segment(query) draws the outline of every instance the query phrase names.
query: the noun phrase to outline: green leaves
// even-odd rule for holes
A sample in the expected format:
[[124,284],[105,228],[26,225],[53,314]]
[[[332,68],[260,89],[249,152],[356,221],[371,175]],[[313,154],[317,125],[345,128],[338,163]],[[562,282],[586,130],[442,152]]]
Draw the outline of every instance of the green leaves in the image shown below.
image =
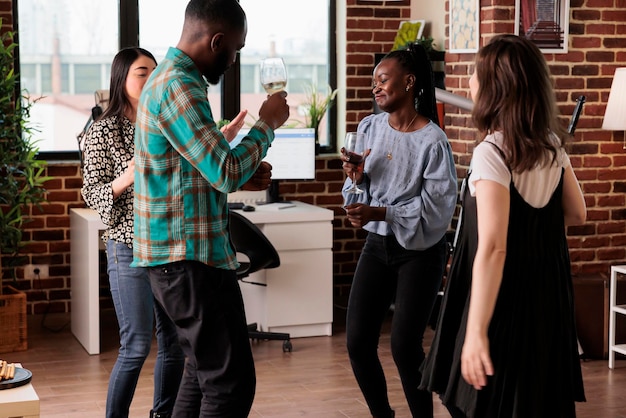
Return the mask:
[[317,136],[319,124],[328,110],[333,104],[337,94],[337,90],[332,90],[330,86],[326,86],[326,90],[325,94],[319,92],[316,84],[311,83],[305,86],[305,102],[300,106],[304,112],[306,121],[306,126],[310,128],[314,128]]
[[[0,194],[0,254],[16,255],[23,245],[22,225],[27,222],[29,206],[41,207],[41,203],[46,202],[46,190],[43,185],[52,178],[45,176],[46,162],[37,159],[38,149],[32,135],[37,131],[29,125],[29,120],[32,103],[24,90],[20,92],[17,88],[18,74],[14,72],[14,58],[13,53],[16,45],[13,41],[13,32],[7,31],[0,36]],[[0,27],[2,27],[2,19],[0,19]]]

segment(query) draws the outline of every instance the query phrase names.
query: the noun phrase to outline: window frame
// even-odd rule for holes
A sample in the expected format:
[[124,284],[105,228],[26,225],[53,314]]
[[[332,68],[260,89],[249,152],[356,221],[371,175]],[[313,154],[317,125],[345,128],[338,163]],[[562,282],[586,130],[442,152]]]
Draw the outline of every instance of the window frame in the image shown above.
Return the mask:
[[[141,45],[139,37],[139,0],[119,0],[118,4],[119,30],[119,48]],[[240,59],[238,54],[234,65],[224,74],[221,92],[222,96],[221,113],[226,118],[232,119],[240,110]],[[336,27],[336,0],[329,0],[329,50],[328,65],[329,71],[328,78],[329,84],[333,89],[337,88]],[[320,151],[324,153],[336,152],[337,114],[337,105],[330,107],[327,115],[329,130],[329,146],[322,147]],[[79,150],[73,151],[40,151],[37,158],[49,161],[80,161]],[[21,73],[19,43],[19,20],[18,0],[12,0],[13,20],[13,30],[16,35],[17,46],[15,56],[14,65]],[[21,78],[17,78],[16,90],[21,92]]]

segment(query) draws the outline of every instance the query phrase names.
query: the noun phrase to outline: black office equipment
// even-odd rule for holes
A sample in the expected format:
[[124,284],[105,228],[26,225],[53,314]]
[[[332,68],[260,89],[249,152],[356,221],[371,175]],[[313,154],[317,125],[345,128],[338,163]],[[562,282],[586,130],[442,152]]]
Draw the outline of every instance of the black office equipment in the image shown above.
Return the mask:
[[229,202],[227,203],[229,210],[239,210],[243,209],[244,205],[244,203],[240,202]]
[[586,96],[582,95],[577,98],[577,104],[571,117],[569,125],[567,130],[569,134],[573,136],[575,132],[576,126],[578,122],[580,115],[582,111],[582,107],[586,100]]
[[[260,270],[265,269],[275,268],[280,266],[280,259],[278,253],[272,244],[256,225],[239,213],[231,211],[229,215],[229,226],[231,241],[234,246],[237,253],[242,254],[249,260],[245,261],[239,260],[240,266],[237,270],[237,278],[243,283],[265,286],[267,284],[244,280],[251,274]],[[248,334],[251,339],[256,340],[283,340],[283,352],[292,352],[292,344],[290,340],[290,334],[257,330],[257,324],[248,324]]]

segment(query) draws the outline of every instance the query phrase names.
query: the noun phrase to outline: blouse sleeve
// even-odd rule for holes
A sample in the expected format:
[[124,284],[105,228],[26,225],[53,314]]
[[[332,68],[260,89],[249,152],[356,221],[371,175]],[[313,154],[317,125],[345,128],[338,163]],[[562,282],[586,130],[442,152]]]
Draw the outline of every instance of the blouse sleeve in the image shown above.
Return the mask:
[[408,249],[424,249],[430,247],[438,242],[447,230],[455,210],[457,198],[457,183],[456,170],[449,145],[446,141],[439,141],[430,150],[423,174],[423,182],[421,192],[416,196],[408,200],[387,207],[386,220],[390,225],[399,243]]
[[97,211],[105,225],[112,226],[114,225],[112,182],[114,178],[112,157],[105,136],[111,129],[101,122],[96,122],[89,130],[85,139],[85,149],[83,155],[84,166],[83,173],[83,185],[81,193],[88,207]]

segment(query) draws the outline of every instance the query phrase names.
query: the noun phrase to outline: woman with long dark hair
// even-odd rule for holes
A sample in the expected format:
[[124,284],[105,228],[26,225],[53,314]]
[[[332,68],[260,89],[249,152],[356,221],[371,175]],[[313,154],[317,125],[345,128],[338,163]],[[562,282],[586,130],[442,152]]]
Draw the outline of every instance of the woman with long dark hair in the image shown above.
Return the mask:
[[134,137],[136,112],[139,95],[145,83],[157,64],[153,55],[145,49],[132,47],[120,50],[112,62],[109,104],[103,114],[90,128],[86,135],[84,157],[84,182],[82,194],[88,206],[97,211],[107,228],[102,237],[106,245],[110,289],[119,325],[120,345],[118,356],[110,377],[106,406],[106,418],[127,417],[142,366],[150,351],[155,321],[158,348],[154,372],[154,402],[150,416],[156,418],[170,417],[177,394],[184,366],[184,357],[174,325],[154,299],[145,268],[130,267],[133,257],[133,229]]

